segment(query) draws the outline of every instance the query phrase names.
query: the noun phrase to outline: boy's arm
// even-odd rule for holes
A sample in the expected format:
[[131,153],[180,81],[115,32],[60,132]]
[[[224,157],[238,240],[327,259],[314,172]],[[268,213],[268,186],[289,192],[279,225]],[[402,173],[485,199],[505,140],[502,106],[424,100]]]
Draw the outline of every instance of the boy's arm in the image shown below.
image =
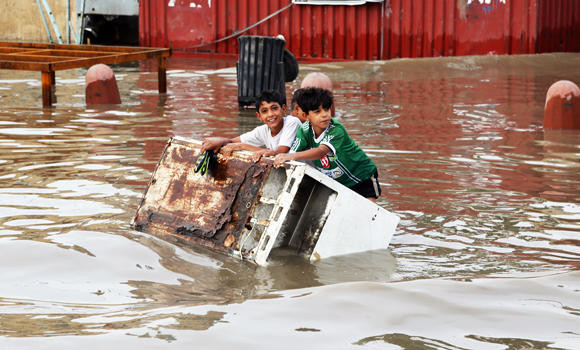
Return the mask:
[[230,156],[233,151],[237,151],[242,150],[254,152],[257,151],[262,150],[262,148],[248,144],[242,143],[238,141],[239,142],[233,142],[226,145],[222,147],[222,154],[225,156]]
[[289,160],[314,160],[319,159],[331,151],[329,147],[323,144],[315,148],[309,149],[304,151],[293,153],[284,153],[276,155],[274,162],[274,167],[279,167],[285,162]]
[[266,149],[262,149],[258,150],[253,153],[252,158],[254,162],[258,162],[261,158],[261,157],[274,156],[278,154],[284,153],[288,153],[290,149],[290,147],[286,146],[278,146],[276,150]]
[[239,136],[231,139],[222,137],[214,137],[206,138],[202,143],[200,154],[205,152],[206,151],[212,151],[216,153],[225,145],[232,143],[240,142],[240,138]]

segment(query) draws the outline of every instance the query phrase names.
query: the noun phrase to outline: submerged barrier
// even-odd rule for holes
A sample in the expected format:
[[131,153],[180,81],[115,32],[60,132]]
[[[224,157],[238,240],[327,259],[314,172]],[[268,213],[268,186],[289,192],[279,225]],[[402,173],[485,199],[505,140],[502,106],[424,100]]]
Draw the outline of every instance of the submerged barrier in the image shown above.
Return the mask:
[[543,125],[545,129],[580,129],[580,88],[573,82],[565,80],[561,80],[553,84],[547,91],[544,113],[544,120]]
[[86,80],[85,99],[87,105],[98,104],[120,104],[121,102],[120,96],[114,72],[111,68],[103,64],[96,64],[89,68],[86,74]]

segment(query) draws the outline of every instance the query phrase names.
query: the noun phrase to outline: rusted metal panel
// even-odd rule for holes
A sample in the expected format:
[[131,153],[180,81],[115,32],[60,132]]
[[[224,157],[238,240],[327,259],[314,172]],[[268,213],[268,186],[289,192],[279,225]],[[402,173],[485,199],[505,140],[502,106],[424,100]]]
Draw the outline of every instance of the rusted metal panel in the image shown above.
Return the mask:
[[[140,37],[143,46],[172,46],[176,49],[198,54],[207,53],[237,56],[236,34],[268,36],[284,35],[287,41],[286,47],[302,60],[331,60],[335,59],[366,60],[412,57],[428,57],[483,54],[519,54],[558,51],[580,51],[580,3],[576,0],[390,0],[354,6],[336,5],[294,5],[249,30],[244,30],[273,13],[291,4],[290,0],[197,1],[195,8],[190,5],[195,2],[175,0],[141,0]],[[214,43],[215,41],[229,36],[233,38]],[[185,48],[210,43],[202,47]]]
[[239,243],[240,236],[266,175],[270,171],[266,159],[256,164],[249,158],[227,158],[219,156],[218,163],[211,176],[204,176],[193,172],[193,165],[199,155],[199,144],[188,142],[178,138],[172,138],[165,147],[134,220],[134,226],[141,231],[154,233],[165,237],[169,236],[182,241],[189,241],[221,251],[227,252]]

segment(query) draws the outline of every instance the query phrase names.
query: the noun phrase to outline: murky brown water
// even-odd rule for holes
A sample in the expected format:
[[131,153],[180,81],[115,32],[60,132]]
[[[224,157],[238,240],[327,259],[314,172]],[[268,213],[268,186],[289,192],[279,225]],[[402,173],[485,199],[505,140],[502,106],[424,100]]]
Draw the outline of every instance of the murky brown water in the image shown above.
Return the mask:
[[[57,103],[53,109],[41,109],[40,73],[0,71],[0,349],[85,348],[244,348],[392,348],[467,349],[580,348],[580,131],[545,132],[542,127],[544,96],[550,84],[562,78],[580,83],[580,54],[555,54],[511,57],[478,57],[302,65],[299,80],[310,71],[321,70],[333,78],[341,120],[354,138],[378,164],[383,191],[379,204],[403,218],[388,249],[310,263],[297,258],[280,256],[264,269],[199,248],[179,247],[131,229],[129,225],[164,144],[171,135],[201,138],[211,135],[235,135],[257,125],[253,112],[238,112],[234,63],[173,58],[169,64],[167,97],[158,97],[154,67],[146,64],[115,67],[124,105],[113,110],[84,107],[84,70],[57,72]],[[288,85],[288,94],[297,87],[297,82]]]

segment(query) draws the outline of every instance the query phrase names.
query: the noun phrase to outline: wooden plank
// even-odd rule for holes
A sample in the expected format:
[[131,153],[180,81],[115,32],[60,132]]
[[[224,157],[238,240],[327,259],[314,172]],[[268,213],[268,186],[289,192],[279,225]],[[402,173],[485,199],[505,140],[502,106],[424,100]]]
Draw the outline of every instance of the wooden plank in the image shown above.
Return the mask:
[[105,55],[117,54],[113,52],[84,51],[74,50],[52,50],[48,49],[46,50],[37,50],[18,53],[16,54],[25,55],[41,55],[45,56],[66,57],[79,57],[83,58],[88,57],[97,57]]
[[52,105],[52,100],[53,94],[52,89],[52,85],[54,73],[48,72],[44,72],[44,70],[41,74],[42,88],[42,93],[43,107],[48,107]]
[[0,53],[22,53],[36,51],[36,49],[19,48],[9,47],[0,47]]
[[158,89],[159,93],[166,93],[167,90],[166,85],[167,87],[166,78],[166,58],[161,56],[158,60]]
[[48,67],[51,63],[31,62],[8,61],[0,61],[0,69],[17,70],[40,71],[49,71]]
[[55,103],[57,102],[56,95],[56,76],[54,71],[50,71],[49,73],[50,77],[50,81],[51,87],[50,91],[51,93],[51,103]]
[[159,48],[136,47],[114,46],[88,45],[79,45],[57,44],[32,43],[12,42],[0,42],[0,47],[14,47],[25,48],[48,49],[54,49],[75,50],[86,51],[109,52],[117,52],[121,53],[128,52],[151,51],[163,50],[167,50],[169,49]]
[[31,56],[33,55],[10,54],[0,54],[0,61],[4,61],[27,62],[56,62],[71,59],[75,59],[75,57],[69,57],[71,58],[63,57],[56,57],[48,55],[37,55]]
[[120,55],[116,55],[104,56],[93,58],[78,58],[71,60],[58,62],[54,63],[54,70],[60,70],[76,68],[87,67],[91,66],[95,64],[114,64],[152,59],[162,57],[168,57],[163,55],[159,55],[154,52],[143,52],[141,53],[137,53]]

